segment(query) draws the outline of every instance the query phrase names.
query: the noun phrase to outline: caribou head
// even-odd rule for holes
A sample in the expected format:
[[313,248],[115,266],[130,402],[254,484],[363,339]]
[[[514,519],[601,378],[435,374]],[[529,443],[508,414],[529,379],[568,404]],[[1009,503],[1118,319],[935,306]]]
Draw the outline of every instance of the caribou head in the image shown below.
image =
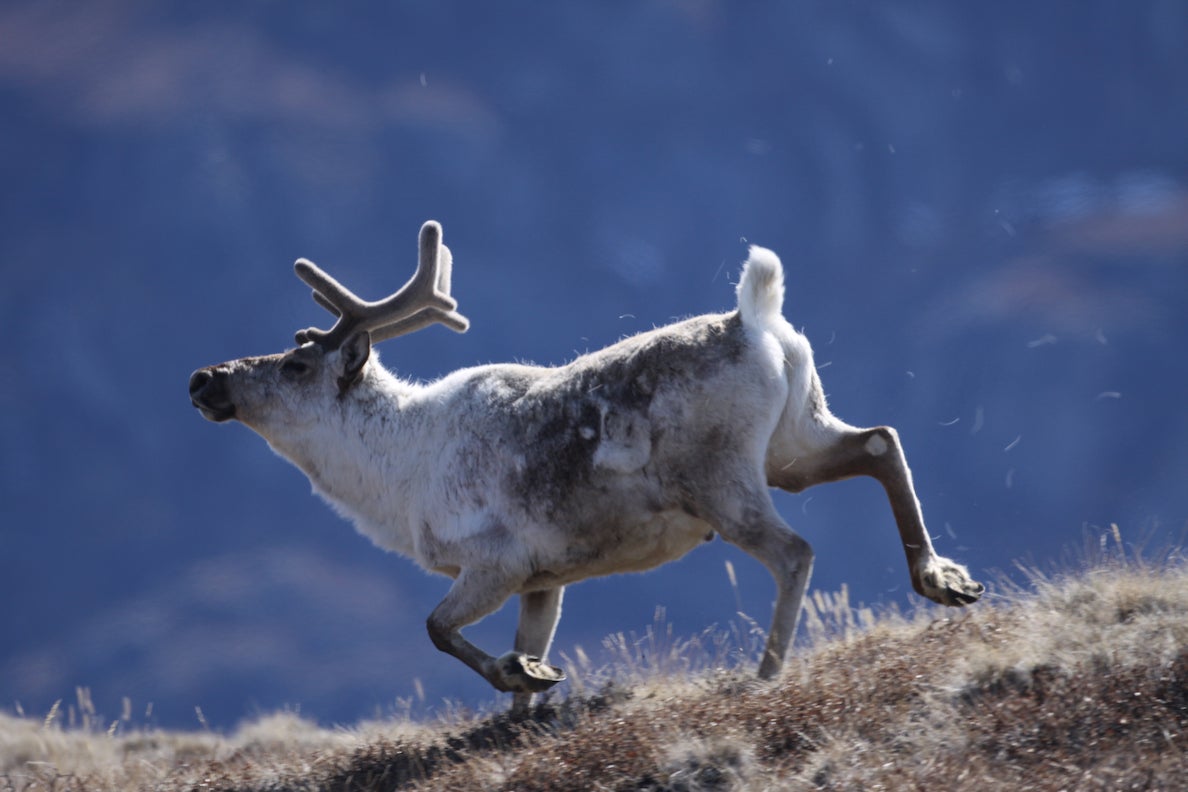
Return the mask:
[[412,278],[394,294],[372,303],[361,299],[313,263],[303,258],[294,263],[297,276],[313,289],[314,299],[338,318],[329,331],[310,327],[295,334],[298,347],[275,355],[244,358],[199,369],[189,379],[190,400],[205,418],[218,423],[236,418],[270,439],[269,425],[293,426],[311,418],[342,398],[360,381],[369,358],[372,344],[422,329],[432,324],[442,324],[458,332],[466,332],[470,322],[457,311],[457,302],[450,294],[452,255],[442,241],[441,225],[429,220],[420,229],[418,267]]

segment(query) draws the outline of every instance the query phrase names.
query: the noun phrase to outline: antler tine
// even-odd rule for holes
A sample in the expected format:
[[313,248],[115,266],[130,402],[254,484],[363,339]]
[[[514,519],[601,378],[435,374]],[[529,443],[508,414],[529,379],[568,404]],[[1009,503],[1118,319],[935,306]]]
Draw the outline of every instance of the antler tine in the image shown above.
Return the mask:
[[311,294],[314,301],[334,315],[336,317],[341,315],[341,313],[336,306],[318,292],[314,290]]
[[295,263],[296,274],[313,289],[315,300],[339,317],[329,332],[313,328],[298,332],[298,343],[316,342],[330,349],[338,348],[351,334],[362,331],[372,332],[373,343],[403,334],[439,322],[459,332],[464,332],[470,323],[456,311],[457,303],[448,293],[450,277],[451,256],[441,241],[441,226],[434,221],[427,221],[421,228],[419,243],[419,259],[417,269],[412,278],[396,292],[380,301],[368,302],[359,298],[314,264],[302,258]]
[[[344,319],[344,315],[349,316],[343,306],[364,303],[311,261],[303,258],[297,260],[294,266],[295,274],[313,289],[313,297],[316,302],[336,316],[338,320],[329,332],[314,327],[296,332],[297,343],[317,342],[332,347],[340,345],[346,336],[347,332],[337,333],[350,319]],[[329,344],[331,335],[342,335]]]
[[[373,344],[402,335],[414,332],[435,323],[439,323],[456,332],[463,333],[469,329],[469,320],[454,310],[444,311],[434,307],[428,307],[411,316],[372,331],[371,335]],[[449,296],[452,270],[452,254],[447,246],[441,244],[439,250],[438,259],[437,292]]]

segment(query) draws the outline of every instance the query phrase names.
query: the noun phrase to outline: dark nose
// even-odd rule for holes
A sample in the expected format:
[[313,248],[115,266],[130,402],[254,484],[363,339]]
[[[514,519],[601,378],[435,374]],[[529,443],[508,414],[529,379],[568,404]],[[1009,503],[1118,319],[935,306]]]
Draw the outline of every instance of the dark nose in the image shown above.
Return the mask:
[[195,371],[191,376],[189,383],[189,394],[193,406],[199,409],[207,419],[218,422],[229,420],[236,416],[236,410],[226,387],[227,373],[216,367],[209,367]]
[[214,378],[213,372],[209,369],[201,369],[194,372],[191,376],[189,382],[189,393],[192,399],[201,394],[204,389]]

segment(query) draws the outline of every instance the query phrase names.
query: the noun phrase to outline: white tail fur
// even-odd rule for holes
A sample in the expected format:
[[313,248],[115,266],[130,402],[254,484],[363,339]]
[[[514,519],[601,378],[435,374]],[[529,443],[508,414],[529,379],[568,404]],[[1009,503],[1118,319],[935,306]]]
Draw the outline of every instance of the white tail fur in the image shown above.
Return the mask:
[[777,255],[773,251],[753,244],[749,250],[749,258],[745,263],[737,290],[739,308],[743,321],[749,325],[759,325],[768,324],[770,319],[781,316],[784,296],[784,277],[782,265]]

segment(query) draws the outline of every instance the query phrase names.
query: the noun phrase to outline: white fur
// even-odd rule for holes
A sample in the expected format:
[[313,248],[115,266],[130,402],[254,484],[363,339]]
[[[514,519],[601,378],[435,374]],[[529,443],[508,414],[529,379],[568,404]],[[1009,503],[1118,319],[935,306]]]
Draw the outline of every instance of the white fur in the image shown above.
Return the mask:
[[749,250],[749,258],[744,264],[743,272],[737,290],[739,310],[745,322],[769,323],[778,318],[782,320],[781,314],[784,298],[784,275],[781,263],[773,251],[753,244]]

